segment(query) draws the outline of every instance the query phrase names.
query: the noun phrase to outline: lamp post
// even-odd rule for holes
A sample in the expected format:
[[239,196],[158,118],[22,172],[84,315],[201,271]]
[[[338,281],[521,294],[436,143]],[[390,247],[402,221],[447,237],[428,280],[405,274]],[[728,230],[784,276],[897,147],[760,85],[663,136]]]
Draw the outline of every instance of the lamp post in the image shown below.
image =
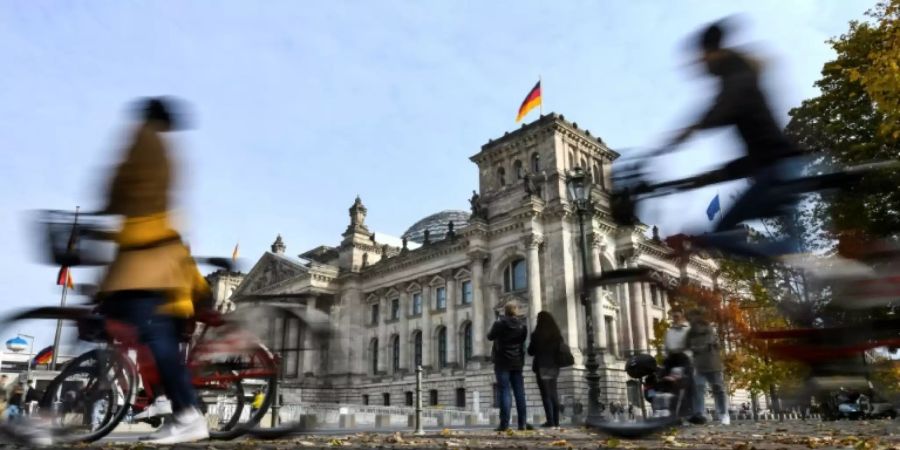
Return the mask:
[[23,350],[22,341],[23,338],[27,338],[30,340],[29,345],[29,353],[26,376],[26,389],[25,393],[27,394],[28,384],[31,380],[32,361],[34,357],[33,347],[34,348],[34,338],[35,337],[19,333],[16,337],[20,340],[17,343],[16,338],[6,341],[7,348],[12,351],[17,352]]
[[600,380],[598,351],[595,344],[595,336],[593,320],[593,307],[586,283],[589,276],[587,260],[587,240],[584,228],[584,215],[593,207],[590,195],[590,188],[587,177],[582,168],[577,167],[568,174],[567,182],[570,198],[575,207],[579,223],[582,271],[582,280],[580,298],[584,311],[587,340],[587,356],[585,367],[587,371],[586,378],[588,386],[588,415],[587,419],[589,423],[602,419],[599,406]]

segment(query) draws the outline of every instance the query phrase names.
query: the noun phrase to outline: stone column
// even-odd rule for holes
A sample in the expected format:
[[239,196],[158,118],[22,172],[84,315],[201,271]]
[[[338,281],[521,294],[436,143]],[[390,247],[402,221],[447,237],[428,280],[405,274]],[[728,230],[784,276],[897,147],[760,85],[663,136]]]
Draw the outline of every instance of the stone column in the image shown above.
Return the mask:
[[528,309],[529,307],[528,330],[532,331],[536,324],[538,312],[542,310],[541,271],[539,253],[539,248],[544,239],[539,235],[531,235],[525,238],[525,242],[527,249],[528,283],[530,293]]
[[483,258],[478,254],[469,256],[472,257],[471,267],[473,296],[472,314],[473,330],[473,358],[476,359],[489,355],[484,352],[485,343],[485,337],[488,331],[487,327],[493,322],[484,316],[485,309],[484,305],[483,280]]
[[622,331],[621,350],[622,355],[627,356],[633,353],[634,349],[634,336],[633,338],[631,303],[628,285],[621,284],[616,288],[619,294],[618,298],[620,307]]
[[412,348],[410,342],[411,337],[410,332],[410,321],[407,316],[412,312],[411,297],[405,289],[400,291],[400,321],[401,325],[400,334],[400,365],[401,369],[406,369],[409,373],[414,373],[415,369],[411,356]]
[[[603,351],[607,348],[605,328],[604,292],[604,288],[598,287],[593,289],[595,340],[599,350]],[[592,274],[599,277],[602,273],[601,259],[603,244],[602,236],[592,233],[590,242],[591,256],[590,255]]]
[[654,333],[653,324],[651,316],[651,312],[653,305],[652,287],[651,283],[642,283],[644,291],[644,321],[648,343],[647,345],[647,350],[651,350],[649,347],[649,342],[656,337]]
[[435,368],[436,367],[432,351],[432,347],[434,344],[434,331],[432,323],[431,313],[434,301],[432,297],[433,292],[433,288],[426,283],[430,280],[422,280],[419,281],[422,286],[422,336],[423,340],[422,353],[422,366]]
[[445,325],[447,328],[447,360],[449,365],[457,364],[462,360],[458,356],[457,352],[459,336],[459,329],[457,316],[456,314],[458,282],[453,276],[452,272],[448,272],[445,277],[446,279],[446,302]]
[[640,353],[646,351],[647,344],[646,331],[644,324],[645,313],[644,308],[645,307],[642,283],[637,282],[627,284],[630,291],[631,301],[631,316],[633,331],[633,342],[635,353]]
[[390,336],[388,331],[386,322],[390,315],[388,300],[383,297],[378,300],[379,304],[378,341],[379,347],[378,352],[378,367],[380,372],[390,373],[390,342],[389,344]]
[[[485,338],[490,329],[491,327],[496,320],[495,307],[499,301],[499,295],[501,287],[499,284],[491,284],[487,286],[488,292],[487,301],[485,305],[486,324],[486,328],[484,332]],[[493,343],[485,339],[485,357],[490,358]]]
[[[321,371],[316,367],[316,363],[318,354],[318,344],[313,339],[313,334],[308,324],[301,324],[302,334],[302,365],[300,373],[301,376],[307,372],[311,372],[317,375],[322,375]],[[307,299],[306,307],[308,311],[315,312],[317,299],[314,296]]]

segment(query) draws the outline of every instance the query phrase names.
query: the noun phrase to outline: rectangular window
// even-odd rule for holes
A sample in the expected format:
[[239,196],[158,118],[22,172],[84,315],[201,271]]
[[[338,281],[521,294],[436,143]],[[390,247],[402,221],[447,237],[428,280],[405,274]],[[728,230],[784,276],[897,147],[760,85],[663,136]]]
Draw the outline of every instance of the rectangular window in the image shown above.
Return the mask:
[[446,309],[446,287],[438,287],[435,292],[436,296],[435,297],[435,301],[436,299],[435,305],[436,309],[441,310]]
[[383,405],[385,406],[389,406],[391,405],[390,398],[390,394],[388,393],[383,393]]
[[420,315],[422,312],[422,296],[420,292],[418,292],[413,294],[412,301],[412,315]]
[[362,395],[363,405],[369,405],[369,395],[367,394]]
[[406,391],[405,394],[405,402],[406,406],[414,406],[414,395],[412,391]]
[[608,315],[604,317],[606,332],[607,350],[610,354],[619,356],[616,348],[614,336],[615,336],[614,321],[613,317]]
[[439,394],[438,390],[434,389],[430,390],[430,406],[437,406],[439,403]]
[[371,312],[370,323],[373,325],[377,325],[379,322],[379,304],[376,303],[371,305]]
[[462,282],[461,287],[461,304],[466,305],[473,303],[473,295],[472,282],[468,280]]
[[651,285],[650,288],[651,297],[651,301],[654,306],[660,306],[660,294],[659,290],[656,285]]
[[456,391],[456,406],[459,408],[465,408],[466,404],[466,395],[465,388],[457,388]]
[[394,320],[398,320],[400,316],[400,302],[399,298],[396,298],[391,300],[391,319]]

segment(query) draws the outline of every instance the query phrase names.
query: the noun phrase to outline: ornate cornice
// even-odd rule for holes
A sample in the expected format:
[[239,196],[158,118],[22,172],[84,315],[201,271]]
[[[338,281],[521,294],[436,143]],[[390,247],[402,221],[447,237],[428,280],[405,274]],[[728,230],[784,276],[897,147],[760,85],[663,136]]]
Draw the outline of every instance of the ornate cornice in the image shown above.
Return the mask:
[[463,253],[468,246],[468,241],[462,240],[445,241],[437,242],[428,246],[424,246],[401,254],[397,256],[384,260],[370,266],[365,270],[361,272],[363,279],[368,279],[401,270],[421,264],[424,262],[452,254],[459,253]]

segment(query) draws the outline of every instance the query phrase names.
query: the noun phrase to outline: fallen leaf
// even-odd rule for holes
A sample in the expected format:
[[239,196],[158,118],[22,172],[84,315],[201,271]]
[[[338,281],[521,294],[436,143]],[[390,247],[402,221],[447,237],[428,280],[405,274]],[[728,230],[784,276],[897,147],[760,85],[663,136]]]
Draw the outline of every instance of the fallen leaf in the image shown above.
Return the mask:
[[445,428],[441,430],[440,435],[443,436],[448,436],[452,434],[452,432],[447,428]]
[[608,439],[606,442],[606,446],[612,448],[618,448],[620,445],[620,440],[618,439],[612,438],[614,439]]
[[561,447],[567,446],[568,444],[568,442],[564,439],[560,440],[554,441],[550,443],[550,446]]

